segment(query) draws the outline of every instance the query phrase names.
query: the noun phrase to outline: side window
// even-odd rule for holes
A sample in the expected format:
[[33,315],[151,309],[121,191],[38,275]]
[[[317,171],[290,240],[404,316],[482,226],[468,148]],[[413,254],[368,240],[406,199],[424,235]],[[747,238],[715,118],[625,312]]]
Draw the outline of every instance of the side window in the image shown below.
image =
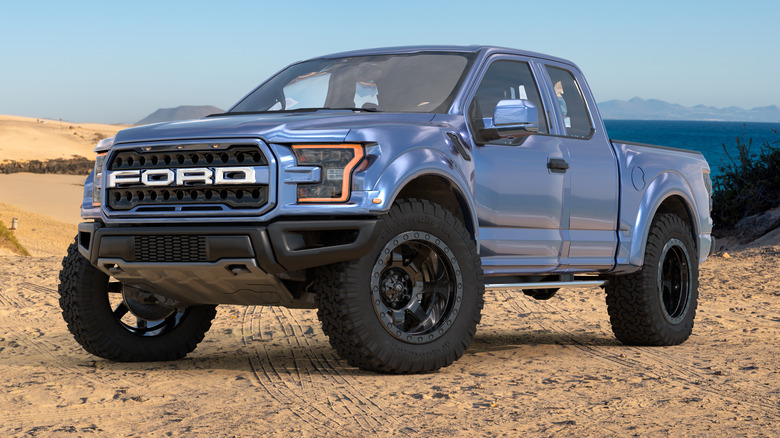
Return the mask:
[[[525,62],[504,60],[500,60],[492,63],[489,67],[478,88],[475,96],[471,103],[468,113],[474,132],[478,132],[483,126],[482,118],[492,118],[496,105],[500,100],[513,99],[528,99],[538,108],[539,120],[539,133],[549,133],[544,110],[538,89],[529,65]],[[506,141],[498,140],[490,143],[501,143]]]
[[579,85],[574,77],[569,71],[559,68],[547,66],[547,71],[551,79],[555,94],[555,100],[560,110],[563,115],[566,132],[566,136],[584,138],[589,137],[592,133],[593,129],[588,111]]

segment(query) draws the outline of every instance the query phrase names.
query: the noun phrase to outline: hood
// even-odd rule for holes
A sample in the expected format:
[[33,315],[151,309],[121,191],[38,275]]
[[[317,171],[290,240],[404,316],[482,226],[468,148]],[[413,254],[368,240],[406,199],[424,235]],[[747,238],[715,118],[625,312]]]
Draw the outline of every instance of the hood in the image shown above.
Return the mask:
[[293,113],[221,116],[192,120],[159,123],[126,129],[117,133],[114,144],[150,141],[232,138],[262,138],[269,143],[282,143],[298,141],[343,142],[351,129],[390,124],[426,124],[433,119],[434,114],[424,113],[356,113],[349,111],[323,111],[311,113]]

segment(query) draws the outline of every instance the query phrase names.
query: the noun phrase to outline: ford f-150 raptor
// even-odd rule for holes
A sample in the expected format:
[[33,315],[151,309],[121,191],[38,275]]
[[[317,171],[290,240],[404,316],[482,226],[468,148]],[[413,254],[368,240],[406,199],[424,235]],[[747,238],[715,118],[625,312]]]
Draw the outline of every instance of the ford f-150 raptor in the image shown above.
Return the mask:
[[562,287],[603,286],[614,335],[626,345],[675,345],[687,340],[692,331],[697,304],[698,266],[712,251],[709,165],[698,152],[609,140],[582,72],[571,62],[546,55],[504,48],[432,46],[367,50],[329,55],[295,63],[272,76],[226,112],[199,119],[133,127],[97,143],[95,168],[86,181],[78,235],[63,261],[59,290],[64,318],[77,341],[91,354],[119,362],[181,359],[195,348],[210,327],[218,303],[315,308],[332,345],[349,364],[368,370],[398,373],[431,371],[450,364],[465,352],[479,324],[485,288],[514,288],[536,299],[548,299]]

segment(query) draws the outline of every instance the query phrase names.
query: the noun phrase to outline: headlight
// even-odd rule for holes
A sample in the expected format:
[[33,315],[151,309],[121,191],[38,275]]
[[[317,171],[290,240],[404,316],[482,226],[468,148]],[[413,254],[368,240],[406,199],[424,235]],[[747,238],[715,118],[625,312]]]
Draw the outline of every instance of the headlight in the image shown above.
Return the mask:
[[299,184],[297,190],[297,197],[299,202],[345,202],[349,197],[352,172],[364,156],[363,147],[357,144],[342,144],[338,145],[292,145],[298,166],[318,166],[322,168],[321,181],[313,183]]
[[92,201],[92,206],[97,207],[101,205],[102,187],[103,167],[107,153],[105,151],[104,153],[98,154],[95,161],[93,184]]
[[97,153],[101,153],[106,152],[111,148],[114,142],[115,138],[116,137],[108,137],[110,138],[105,138],[99,141],[93,151],[93,152]]

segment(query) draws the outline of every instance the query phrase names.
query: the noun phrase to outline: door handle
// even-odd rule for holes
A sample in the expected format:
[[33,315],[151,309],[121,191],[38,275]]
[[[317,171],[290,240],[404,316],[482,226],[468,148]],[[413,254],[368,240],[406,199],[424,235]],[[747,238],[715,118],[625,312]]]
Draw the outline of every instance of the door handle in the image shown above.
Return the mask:
[[568,162],[566,160],[557,158],[550,158],[548,161],[547,166],[552,172],[559,173],[564,173],[568,170],[569,166]]

